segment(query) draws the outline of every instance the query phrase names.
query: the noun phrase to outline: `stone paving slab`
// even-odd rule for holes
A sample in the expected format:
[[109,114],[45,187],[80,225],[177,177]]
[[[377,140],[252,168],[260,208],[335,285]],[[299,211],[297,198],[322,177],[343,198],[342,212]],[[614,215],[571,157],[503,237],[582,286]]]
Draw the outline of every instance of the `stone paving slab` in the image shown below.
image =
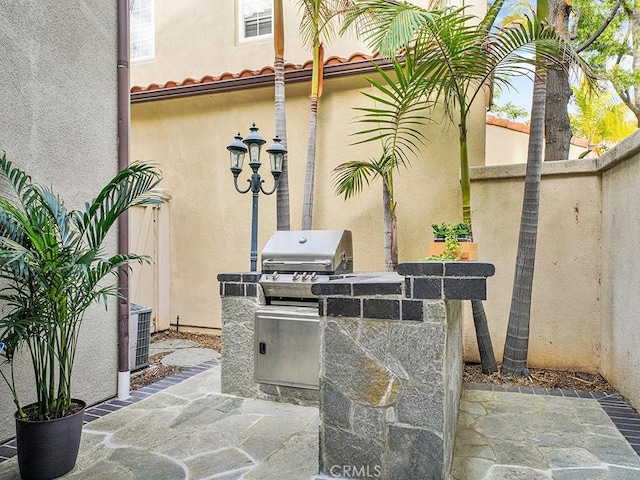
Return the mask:
[[171,339],[158,342],[154,342],[150,343],[149,348],[149,355],[151,356],[160,353],[171,352],[179,349],[192,348],[198,347],[199,344],[195,341],[183,339]]
[[191,367],[205,362],[211,360],[216,360],[220,358],[220,353],[213,349],[199,348],[179,348],[162,358],[161,362],[164,366],[168,366]]
[[455,444],[451,480],[532,480],[543,479],[566,480],[589,480],[593,479],[620,480],[640,479],[640,459],[596,399],[562,397],[468,389],[463,391]]
[[[128,480],[311,480],[318,470],[318,412],[316,408],[220,395],[220,367],[214,360],[135,392],[136,396],[124,402],[113,400],[102,406],[119,405],[120,409],[95,416],[84,428],[80,453],[76,467],[65,479]],[[633,429],[639,418],[619,396],[586,399],[579,396],[555,396],[468,389],[463,392],[457,432],[451,480],[640,480],[640,460],[618,429],[628,425]],[[0,480],[20,480],[15,457],[0,463]],[[14,448],[15,444],[6,444],[3,448]]]
[[[241,480],[311,480],[318,471],[318,433],[319,417],[317,408],[287,405],[220,394],[220,365],[216,366],[156,393],[144,399],[85,424],[77,464],[73,471],[62,477],[66,480],[182,480],[228,479]],[[16,457],[0,463],[0,480],[20,480]]]

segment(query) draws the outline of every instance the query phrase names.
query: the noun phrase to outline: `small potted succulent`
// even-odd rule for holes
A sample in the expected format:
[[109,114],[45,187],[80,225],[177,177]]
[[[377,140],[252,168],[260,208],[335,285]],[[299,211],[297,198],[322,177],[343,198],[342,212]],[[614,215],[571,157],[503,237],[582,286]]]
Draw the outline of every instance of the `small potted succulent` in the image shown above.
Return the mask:
[[[86,309],[95,302],[106,303],[107,297],[119,295],[115,280],[121,267],[132,261],[148,261],[147,257],[134,254],[104,255],[103,242],[120,215],[132,206],[161,202],[151,191],[160,181],[160,173],[154,166],[135,163],[119,173],[81,210],[68,210],[59,196],[49,188],[32,182],[31,177],[11,163],[4,153],[0,158],[0,276],[3,285],[0,291],[0,358],[9,368],[0,372],[12,395],[16,408],[15,412],[18,461],[21,477],[25,480],[45,480],[59,477],[71,470],[76,462],[82,428],[85,402],[72,397],[72,372],[80,328]],[[34,403],[25,405],[19,395],[14,374],[14,365],[19,358],[30,362],[35,380]]]
[[429,245],[429,260],[478,260],[477,254],[478,250],[477,245],[473,240],[471,224],[468,220],[463,222],[451,223],[432,224],[434,239]]

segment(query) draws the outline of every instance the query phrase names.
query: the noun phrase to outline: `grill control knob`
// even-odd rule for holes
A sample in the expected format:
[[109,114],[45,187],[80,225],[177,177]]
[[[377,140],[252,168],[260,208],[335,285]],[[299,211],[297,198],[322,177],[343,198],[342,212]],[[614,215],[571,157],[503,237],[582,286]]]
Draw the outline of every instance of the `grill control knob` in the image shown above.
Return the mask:
[[318,280],[318,276],[316,272],[313,272],[310,279],[311,282],[314,282]]
[[278,280],[280,276],[278,272],[276,270],[272,275],[272,279],[273,281],[277,281]]
[[295,281],[299,280],[300,276],[301,275],[297,272],[294,272],[293,277],[292,275],[292,280]]
[[304,272],[302,276],[301,281],[303,281],[303,282],[308,280],[309,279],[309,275],[308,272]]

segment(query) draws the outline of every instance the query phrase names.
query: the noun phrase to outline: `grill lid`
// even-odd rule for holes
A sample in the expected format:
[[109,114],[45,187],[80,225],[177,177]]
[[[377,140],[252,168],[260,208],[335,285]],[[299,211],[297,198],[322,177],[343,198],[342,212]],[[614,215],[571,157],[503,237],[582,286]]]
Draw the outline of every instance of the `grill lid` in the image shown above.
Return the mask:
[[262,251],[262,272],[307,272],[330,273],[351,273],[353,269],[353,253],[351,232],[347,230],[302,230],[298,231],[275,231]]

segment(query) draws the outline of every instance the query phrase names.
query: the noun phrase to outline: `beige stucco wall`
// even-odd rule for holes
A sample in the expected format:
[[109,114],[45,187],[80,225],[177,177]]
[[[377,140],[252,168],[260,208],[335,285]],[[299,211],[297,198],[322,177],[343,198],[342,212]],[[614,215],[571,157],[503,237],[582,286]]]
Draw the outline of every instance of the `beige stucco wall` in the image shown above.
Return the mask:
[[[486,165],[500,165],[522,163],[526,163],[528,150],[529,134],[500,126],[487,124],[486,131]],[[578,159],[580,155],[587,149],[571,143],[569,151],[569,159]]]
[[[0,149],[6,151],[8,158],[31,173],[35,180],[54,187],[72,208],[81,208],[115,174],[117,167],[116,39],[116,3],[91,0],[78,5],[51,1],[27,2],[2,2],[0,9],[0,22],[3,26],[3,40],[0,44],[0,56],[3,66],[0,70],[0,110],[3,116],[0,131]],[[80,336],[73,387],[73,396],[95,403],[115,394],[117,371],[117,336],[115,303],[111,302],[108,313],[99,305],[88,311]],[[0,387],[0,441],[14,435],[13,413],[15,409],[7,388],[3,383]],[[20,390],[29,392],[32,375],[26,362],[18,366]],[[115,236],[110,239],[107,250],[115,253]]]
[[602,287],[603,308],[602,315],[602,369],[606,377],[622,395],[628,399],[634,408],[640,409],[640,374],[638,370],[640,363],[640,331],[638,319],[640,308],[640,262],[635,254],[640,236],[640,217],[634,201],[640,189],[640,133],[636,133],[602,156],[598,162],[600,167],[606,169],[602,175],[603,192],[602,209],[603,224],[602,229],[603,244]]
[[[593,160],[546,163],[543,167],[540,212],[531,315],[529,365],[581,370],[598,371],[600,366],[600,270],[601,210],[600,179]],[[488,299],[485,305],[497,359],[501,362],[510,306],[523,193],[525,165],[474,168],[472,177],[474,236],[479,245],[479,259],[496,265],[496,275],[488,280]],[[473,322],[467,322],[465,330],[465,346],[468,358],[477,359]]]
[[[180,324],[211,328],[220,328],[220,303],[217,273],[249,270],[251,199],[249,194],[241,195],[234,190],[226,148],[238,130],[245,136],[251,123],[255,121],[263,137],[270,139],[274,133],[273,106],[273,86],[248,90],[136,104],[132,105],[132,158],[158,161],[165,176],[163,185],[171,195],[170,243],[171,247],[171,324],[180,316]],[[349,229],[353,231],[356,270],[383,270],[383,257],[381,184],[376,181],[360,195],[345,202],[333,192],[331,170],[340,163],[353,159],[365,160],[379,155],[379,144],[349,146],[355,139],[349,135],[359,127],[352,120],[357,114],[352,107],[367,105],[367,99],[358,91],[368,86],[361,76],[327,80],[319,108],[314,227],[318,229]],[[395,176],[398,209],[401,261],[414,261],[426,256],[432,222],[453,221],[461,217],[458,180],[458,149],[456,129],[431,124],[427,129],[428,142],[422,158],[413,160],[409,169],[400,169]],[[292,230],[300,228],[307,141],[308,110],[307,85],[298,83],[287,86],[287,117]],[[259,201],[260,231],[258,245],[259,252],[275,228],[275,196],[261,195]],[[483,148],[483,112],[481,108],[474,116],[471,140],[474,164],[481,164]],[[268,188],[273,184],[265,154],[262,170]],[[244,186],[248,177],[246,165],[239,184]]]
[[[163,84],[169,80],[180,81],[186,78],[199,79],[206,75],[220,75],[226,72],[238,73],[245,69],[258,70],[266,66],[272,66],[274,58],[273,40],[272,36],[244,41],[238,40],[238,14],[237,1],[183,0],[155,0],[155,57],[147,60],[133,60],[132,65],[131,85],[147,86],[152,83]],[[297,1],[284,1],[285,47],[285,63],[302,64],[313,58],[309,48],[303,45],[300,34],[300,15]],[[325,45],[325,60],[332,56],[348,57],[357,52],[370,54],[370,49],[350,31],[342,37],[335,36],[333,40]],[[480,5],[468,7],[468,12],[480,16],[484,14],[486,7],[485,2],[476,2]],[[430,0],[414,0],[415,4],[427,8]],[[452,0],[451,5],[462,4],[463,0],[458,1]]]
[[[239,41],[237,1],[212,2],[208,0],[175,1],[171,0],[155,0],[155,26],[156,54],[153,59],[132,62],[131,85],[147,85],[154,82],[163,83],[169,80],[181,81],[188,77],[199,79],[206,75],[219,75],[225,72],[238,73],[245,69],[254,70],[273,65],[273,37],[263,37],[247,41]],[[311,59],[310,51],[302,45],[300,40],[298,7],[297,2],[284,1],[285,45],[285,62],[301,64]],[[356,52],[369,52],[365,45],[350,35],[337,39],[326,47],[325,58],[335,55],[348,56]]]

